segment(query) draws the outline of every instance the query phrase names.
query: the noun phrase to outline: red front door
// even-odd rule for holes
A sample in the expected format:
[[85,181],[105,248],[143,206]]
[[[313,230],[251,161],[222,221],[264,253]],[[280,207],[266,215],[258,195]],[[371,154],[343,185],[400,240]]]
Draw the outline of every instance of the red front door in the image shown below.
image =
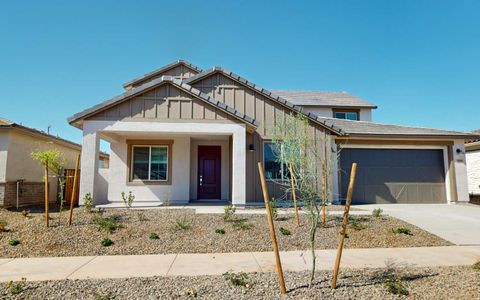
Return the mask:
[[198,177],[197,181],[198,185],[197,198],[200,199],[220,199],[221,191],[221,146],[198,146]]

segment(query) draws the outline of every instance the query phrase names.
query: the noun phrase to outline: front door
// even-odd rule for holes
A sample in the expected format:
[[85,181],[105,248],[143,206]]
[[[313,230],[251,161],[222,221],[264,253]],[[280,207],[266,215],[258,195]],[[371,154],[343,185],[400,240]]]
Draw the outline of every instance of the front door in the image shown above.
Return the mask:
[[198,185],[197,198],[200,199],[220,199],[221,191],[221,146],[198,146],[198,176],[197,180]]

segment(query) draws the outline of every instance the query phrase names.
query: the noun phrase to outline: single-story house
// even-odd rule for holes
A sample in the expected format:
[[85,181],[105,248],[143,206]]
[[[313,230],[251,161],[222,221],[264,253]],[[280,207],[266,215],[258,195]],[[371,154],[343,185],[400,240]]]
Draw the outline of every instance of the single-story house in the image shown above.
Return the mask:
[[[58,149],[64,156],[66,164],[66,169],[75,169],[77,155],[81,152],[81,145],[72,142],[46,133],[32,128],[27,127],[0,117],[0,207],[15,207],[18,201],[19,206],[35,205],[42,204],[44,200],[44,168],[30,157],[33,151],[52,149]],[[52,178],[49,184],[49,201],[53,202],[57,200],[58,190],[58,185],[56,179]],[[102,165],[108,166],[108,154],[100,152],[99,157]]]
[[[480,140],[470,140],[465,145],[468,180],[468,185],[470,197],[472,202],[480,204]],[[480,134],[480,129],[473,132]]]
[[[180,60],[124,84],[125,92],[68,118],[69,123],[83,131],[81,194],[92,193],[96,204],[121,203],[121,193],[131,191],[139,202],[154,206],[167,201],[171,203],[186,203],[192,201],[229,201],[239,206],[262,202],[261,188],[256,166],[258,162],[263,162],[271,196],[284,193],[277,182],[286,176],[285,167],[278,163],[271,145],[271,130],[286,114],[299,113],[306,116],[311,134],[321,139],[319,147],[327,161],[327,167],[333,175],[329,187],[332,201],[345,199],[349,171],[352,162],[359,162],[359,167],[353,203],[446,203],[468,201],[468,189],[464,142],[477,136],[471,133],[372,123],[372,112],[377,106],[363,99],[344,92],[325,92],[268,90],[220,66],[204,70],[185,61]],[[106,172],[98,172],[99,139],[107,140],[111,146],[110,169]]]

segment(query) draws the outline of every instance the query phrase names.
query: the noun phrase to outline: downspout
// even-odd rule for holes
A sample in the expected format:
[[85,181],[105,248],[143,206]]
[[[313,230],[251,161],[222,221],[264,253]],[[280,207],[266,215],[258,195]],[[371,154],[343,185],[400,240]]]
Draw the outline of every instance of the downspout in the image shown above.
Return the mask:
[[16,181],[16,208],[18,211],[19,207],[19,198],[20,188],[20,184],[23,183],[24,179],[20,179]]

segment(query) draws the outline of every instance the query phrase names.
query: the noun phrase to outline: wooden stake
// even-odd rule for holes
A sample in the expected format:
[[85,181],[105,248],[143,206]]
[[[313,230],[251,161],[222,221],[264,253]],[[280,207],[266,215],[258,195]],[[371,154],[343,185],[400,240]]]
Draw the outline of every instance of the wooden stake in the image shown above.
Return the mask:
[[269,227],[272,241],[272,245],[274,252],[276,264],[277,273],[280,289],[281,294],[286,294],[286,290],[281,261],[280,259],[278,246],[275,232],[273,220],[269,203],[269,196],[266,184],[262,163],[258,161],[258,169],[260,177],[263,194]]
[[289,164],[289,169],[291,180],[291,186],[292,190],[294,207],[295,213],[295,217],[297,225],[298,227],[300,224],[299,219],[299,215],[298,211],[296,194],[295,189],[295,180],[293,172],[292,164]]
[[338,246],[336,259],[334,268],[332,281],[331,286],[332,290],[336,288],[336,284],[339,271],[341,257],[342,255],[344,240],[346,232],[348,221],[348,216],[354,187],[357,165],[357,163],[353,163],[352,166],[349,184],[348,189],[346,202],[345,207],[343,218],[342,227],[339,238],[339,242]]
[[45,180],[44,178],[45,186],[45,223],[46,227],[49,227],[49,200],[48,173],[48,159],[45,163]]
[[73,215],[74,200],[76,196],[76,191],[78,183],[78,173],[80,161],[80,154],[78,154],[76,162],[73,185],[72,190],[70,205],[69,218],[68,223],[69,227],[72,223]]
[[325,225],[325,219],[326,201],[326,171],[325,160],[323,160],[322,163],[322,217],[321,221],[322,225]]

